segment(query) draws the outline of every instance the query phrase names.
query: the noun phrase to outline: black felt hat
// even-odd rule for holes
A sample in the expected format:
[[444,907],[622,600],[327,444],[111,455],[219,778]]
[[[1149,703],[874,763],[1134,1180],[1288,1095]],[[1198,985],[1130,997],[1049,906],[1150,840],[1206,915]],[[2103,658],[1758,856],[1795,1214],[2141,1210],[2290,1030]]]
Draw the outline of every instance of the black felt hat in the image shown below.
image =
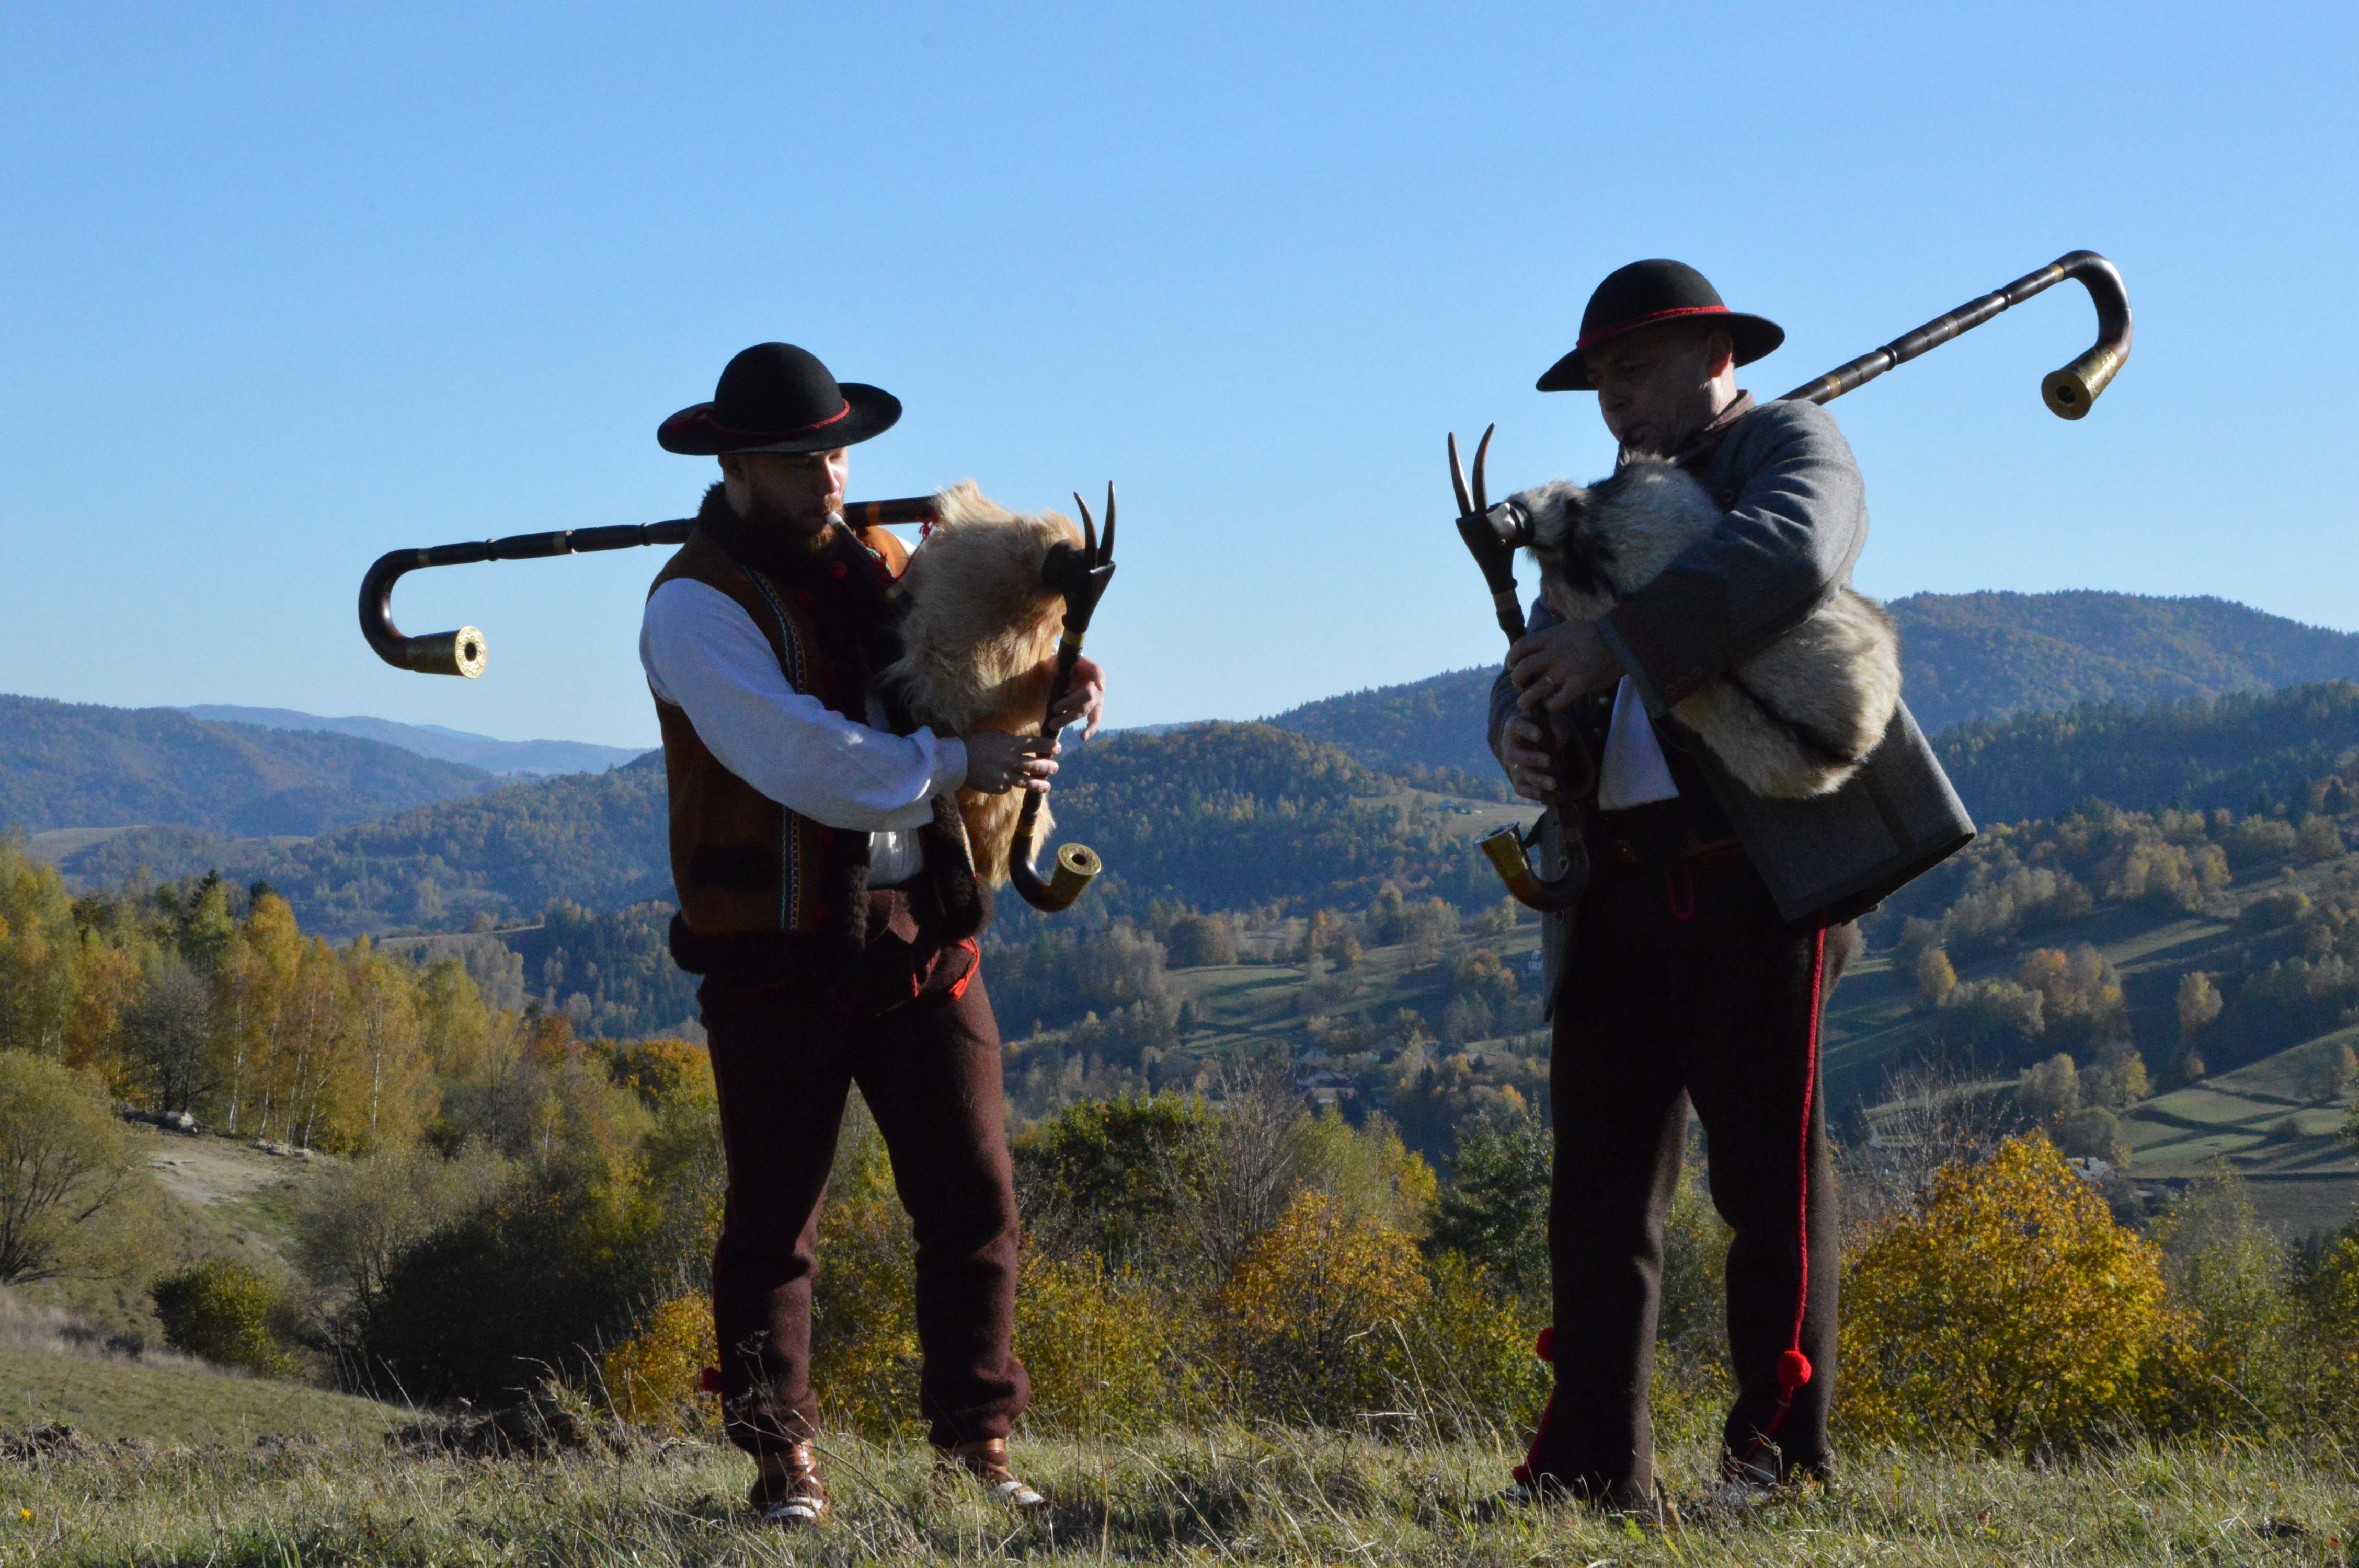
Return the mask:
[[893,427],[903,412],[898,399],[875,386],[837,381],[816,356],[795,345],[774,341],[755,345],[735,355],[722,373],[713,400],[680,410],[661,423],[657,437],[663,449],[679,454],[709,456],[743,452],[796,453],[831,450],[865,440]]
[[1670,319],[1703,319],[1732,336],[1734,363],[1743,365],[1767,355],[1784,341],[1784,330],[1762,317],[1729,310],[1711,283],[1695,268],[1672,260],[1653,259],[1630,264],[1610,274],[1597,287],[1585,308],[1578,343],[1542,375],[1536,385],[1542,392],[1594,389],[1584,356],[1592,350],[1638,329]]

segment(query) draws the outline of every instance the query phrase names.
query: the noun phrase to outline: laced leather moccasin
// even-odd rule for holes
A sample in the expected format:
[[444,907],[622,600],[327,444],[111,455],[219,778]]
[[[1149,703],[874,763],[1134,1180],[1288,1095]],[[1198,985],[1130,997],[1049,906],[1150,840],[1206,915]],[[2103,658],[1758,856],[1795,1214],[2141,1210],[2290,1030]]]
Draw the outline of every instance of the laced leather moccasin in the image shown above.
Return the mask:
[[824,1487],[819,1478],[811,1444],[805,1441],[763,1458],[761,1471],[749,1494],[749,1503],[759,1514],[763,1524],[793,1530],[815,1526],[821,1520],[829,1506]]
[[1050,1505],[1040,1493],[1014,1476],[1007,1465],[1006,1440],[995,1438],[973,1441],[935,1449],[937,1476],[970,1478],[985,1487],[993,1499],[1024,1515],[1044,1514]]

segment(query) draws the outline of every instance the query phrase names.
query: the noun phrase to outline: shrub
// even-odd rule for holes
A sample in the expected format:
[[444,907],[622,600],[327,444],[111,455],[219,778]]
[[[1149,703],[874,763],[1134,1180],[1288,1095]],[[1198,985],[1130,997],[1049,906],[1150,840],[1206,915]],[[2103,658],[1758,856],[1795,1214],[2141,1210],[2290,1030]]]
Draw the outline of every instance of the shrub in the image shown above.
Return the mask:
[[1167,964],[1171,968],[1234,965],[1237,961],[1236,937],[1227,920],[1219,914],[1187,914],[1175,919],[1167,936]]
[[2156,1360],[2148,1379],[2150,1416],[2158,1425],[2184,1433],[2268,1424],[2289,1414],[2301,1397],[2303,1373],[2284,1249],[2260,1224],[2244,1184],[2223,1169],[2198,1182],[2166,1211],[2155,1226],[2173,1312],[2167,1353]]
[[1026,1418],[1032,1425],[1071,1435],[1123,1436],[1183,1420],[1194,1401],[1185,1358],[1201,1336],[1183,1301],[1159,1298],[1133,1274],[1109,1273],[1097,1258],[1060,1259],[1033,1251],[1027,1253],[1016,1305],[1016,1348],[1031,1378],[1034,1400]]
[[1027,1230],[1056,1255],[1088,1252],[1114,1270],[1168,1263],[1177,1212],[1197,1199],[1211,1174],[1218,1119],[1201,1098],[1168,1094],[1151,1098],[1083,1101],[1038,1124],[1014,1141],[1013,1154]]
[[1409,1372],[1403,1336],[1432,1294],[1413,1242],[1401,1232],[1373,1224],[1348,1225],[1332,1197],[1315,1190],[1299,1194],[1272,1229],[1258,1239],[1241,1260],[1222,1296],[1229,1320],[1229,1359],[1253,1408],[1273,1417],[1334,1425],[1362,1414],[1391,1409]]
[[611,1350],[598,1362],[601,1379],[609,1407],[625,1421],[668,1433],[688,1435],[718,1433],[721,1427],[719,1401],[702,1388],[702,1370],[719,1361],[710,1300],[701,1296],[681,1296],[658,1306],[642,1331]]
[[919,1356],[915,1323],[912,1231],[893,1185],[889,1159],[873,1123],[863,1109],[847,1120],[820,1227],[814,1290],[812,1358],[814,1384],[826,1422],[878,1441],[913,1435],[918,1430]]
[[114,1221],[127,1217],[126,1198],[136,1184],[133,1147],[97,1076],[22,1050],[0,1050],[0,1285],[58,1278],[99,1276],[111,1272],[128,1238],[115,1230]]
[[2058,1152],[2067,1156],[2102,1160],[2117,1166],[2126,1162],[2129,1152],[2121,1132],[2119,1120],[2113,1112],[2100,1106],[2088,1106],[2058,1118],[2051,1130]]
[[1428,1241],[1435,1254],[1450,1251],[1483,1260],[1491,1281],[1506,1292],[1545,1310],[1550,1281],[1546,1229],[1550,1190],[1552,1151],[1550,1135],[1536,1116],[1526,1114],[1483,1118],[1462,1133],[1454,1181],[1438,1196]]
[[241,1261],[213,1258],[156,1282],[149,1289],[168,1345],[184,1353],[267,1376],[287,1376],[296,1364],[285,1337],[293,1314],[288,1292]]
[[1433,1258],[1427,1271],[1430,1295],[1406,1325],[1404,1400],[1433,1434],[1443,1439],[1503,1437],[1520,1443],[1531,1431],[1550,1388],[1550,1369],[1534,1355],[1534,1345],[1546,1312],[1497,1288],[1480,1264],[1454,1251]]
[[2267,932],[2293,925],[2311,908],[2311,900],[2300,890],[2281,890],[2266,894],[2248,903],[2239,914],[2237,924],[2241,929],[2255,933]]
[[570,1375],[586,1370],[598,1347],[628,1332],[652,1303],[680,1292],[678,1265],[657,1247],[661,1213],[647,1197],[632,1162],[578,1154],[553,1161],[508,1184],[495,1201],[428,1234],[393,1260],[374,1295],[361,1302],[353,1325],[355,1376],[365,1386],[396,1390],[411,1399],[499,1400],[533,1387],[551,1371]]
[[2071,1449],[2138,1416],[2143,1365],[2160,1349],[2167,1325],[2158,1249],[2115,1225],[2101,1194],[2073,1174],[2044,1137],[2010,1138],[1983,1164],[1945,1169],[1918,1210],[1895,1221],[1856,1255],[1845,1273],[1839,1415],[1857,1440],[1926,1444],[1964,1440],[1994,1454]]

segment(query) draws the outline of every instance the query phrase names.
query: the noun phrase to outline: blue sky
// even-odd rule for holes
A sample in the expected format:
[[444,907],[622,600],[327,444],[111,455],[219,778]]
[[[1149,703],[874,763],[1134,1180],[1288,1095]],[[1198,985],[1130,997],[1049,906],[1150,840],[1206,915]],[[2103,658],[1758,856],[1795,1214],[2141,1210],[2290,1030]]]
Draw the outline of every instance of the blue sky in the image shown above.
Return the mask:
[[360,572],[390,546],[683,515],[711,467],[659,451],[652,430],[748,341],[788,338],[906,400],[901,427],[853,454],[856,496],[913,494],[967,476],[1019,508],[1122,484],[1123,569],[1092,640],[1114,671],[1116,723],[1247,716],[1497,656],[1486,600],[1451,530],[1441,435],[1498,421],[1494,489],[1604,470],[1611,455],[1591,398],[1533,392],[1604,271],[1646,254],[1684,257],[1790,335],[1745,382],[1768,396],[2072,247],[2104,250],[2123,266],[2138,318],[2131,366],[2086,421],[2048,416],[2037,383],[2092,335],[2080,291],[2058,290],[1836,406],[1865,468],[1875,528],[1858,581],[1869,593],[2074,587],[2223,595],[2314,623],[2359,629],[2354,512],[2354,32],[2350,6],[1003,6],[51,5],[15,4],[0,26],[0,690],[116,704],[245,702],[627,744],[655,737],[634,637],[653,551],[416,576],[396,605],[406,630],[484,627],[492,668],[475,684],[397,674],[375,661],[353,626]]

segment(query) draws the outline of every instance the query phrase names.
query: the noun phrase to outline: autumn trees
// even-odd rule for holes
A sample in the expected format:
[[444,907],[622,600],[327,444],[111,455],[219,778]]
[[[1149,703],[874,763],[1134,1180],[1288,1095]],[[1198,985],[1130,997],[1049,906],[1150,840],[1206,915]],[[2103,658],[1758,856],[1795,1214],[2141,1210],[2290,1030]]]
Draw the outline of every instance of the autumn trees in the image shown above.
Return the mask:
[[212,877],[142,894],[71,896],[55,872],[0,838],[0,1048],[87,1072],[113,1096],[161,1112],[187,1112],[233,1135],[347,1154],[408,1148],[429,1131],[444,1093],[496,1077],[516,1049],[516,1020],[493,1016],[455,959],[421,968],[364,939],[341,951],[301,932],[288,903],[265,887],[238,891]]

